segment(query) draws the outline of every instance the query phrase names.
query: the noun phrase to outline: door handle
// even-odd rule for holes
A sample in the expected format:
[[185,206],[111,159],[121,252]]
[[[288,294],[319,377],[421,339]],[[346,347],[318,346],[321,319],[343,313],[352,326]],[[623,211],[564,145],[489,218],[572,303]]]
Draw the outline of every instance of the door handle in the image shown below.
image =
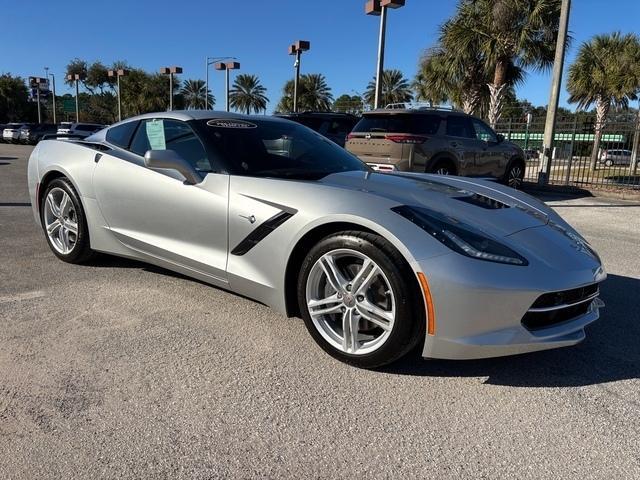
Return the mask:
[[452,141],[451,143],[450,141],[450,146],[454,147],[454,148],[458,146],[458,143],[454,141]]
[[97,163],[98,163],[102,156],[102,154],[100,153],[96,153],[95,157],[94,158],[94,162]]

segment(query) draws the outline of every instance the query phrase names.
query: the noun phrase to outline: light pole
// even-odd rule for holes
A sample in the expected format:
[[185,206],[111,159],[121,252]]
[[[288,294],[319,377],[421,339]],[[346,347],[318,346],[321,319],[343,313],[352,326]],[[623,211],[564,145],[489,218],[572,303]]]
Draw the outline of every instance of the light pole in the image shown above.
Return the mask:
[[208,101],[209,87],[209,66],[216,62],[230,60],[237,60],[237,57],[227,56],[221,57],[206,57],[205,67],[206,71],[206,81],[205,104],[205,109],[209,109]]
[[116,70],[108,70],[108,77],[117,77],[117,94],[118,116],[118,121],[122,120],[121,96],[121,86],[120,79],[122,76],[126,76],[129,72],[129,70],[123,69]]
[[374,109],[379,108],[379,104],[382,96],[382,80],[384,68],[384,57],[387,15],[387,8],[399,8],[405,5],[405,0],[368,0],[365,5],[365,13],[368,15],[380,16],[380,24],[378,44],[378,52],[376,74],[376,81],[374,103]]
[[552,82],[550,96],[546,118],[542,149],[540,170],[538,174],[538,184],[548,184],[551,169],[551,161],[553,153],[553,145],[555,130],[555,124],[560,92],[568,26],[570,9],[570,0],[562,0],[559,24],[559,29],[556,42],[555,55],[552,76]]
[[38,123],[41,123],[41,116],[40,93],[40,88],[42,83],[47,80],[39,77],[29,77],[29,82],[32,89],[35,87],[36,91],[37,110],[38,116]]
[[53,123],[56,124],[56,100],[55,79],[55,75],[52,73],[48,73],[49,68],[45,67],[47,78],[50,76],[52,80],[52,107],[53,119]]
[[67,81],[71,81],[73,80],[75,84],[75,89],[76,95],[75,99],[76,107],[76,123],[79,122],[79,85],[78,83],[81,77],[80,74],[71,74],[67,75]]
[[171,67],[164,67],[160,68],[160,74],[169,74],[169,111],[173,111],[173,74],[181,74],[183,71],[182,67],[173,66]]
[[225,87],[225,96],[226,100],[225,104],[225,108],[228,113],[229,109],[229,70],[240,69],[240,62],[219,62],[214,64],[214,68],[219,71],[224,70],[226,74]]
[[296,59],[294,63],[295,72],[294,83],[293,110],[294,113],[297,113],[298,109],[298,92],[300,73],[300,68],[301,58],[302,52],[310,50],[310,41],[299,40],[294,44],[290,45],[288,51],[289,55],[295,55]]

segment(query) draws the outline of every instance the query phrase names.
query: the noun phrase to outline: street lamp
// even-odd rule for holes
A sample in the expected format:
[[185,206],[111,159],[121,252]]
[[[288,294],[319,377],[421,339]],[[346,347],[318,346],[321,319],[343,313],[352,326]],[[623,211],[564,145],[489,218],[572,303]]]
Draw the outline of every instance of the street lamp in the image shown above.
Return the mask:
[[171,67],[164,67],[160,68],[160,74],[169,74],[169,111],[173,111],[173,74],[181,74],[183,71],[182,67],[173,66]]
[[238,69],[240,68],[240,63],[233,61],[231,62],[219,62],[214,64],[214,68],[217,70],[224,70],[226,73],[225,91],[226,103],[226,108],[227,113],[229,110],[229,70]]
[[294,85],[293,112],[297,114],[298,93],[298,89],[300,73],[300,68],[301,56],[302,52],[310,50],[310,41],[299,40],[294,44],[290,45],[288,51],[289,55],[295,55],[296,59],[294,63],[295,72]]
[[384,56],[387,13],[388,8],[396,9],[405,5],[405,0],[368,0],[365,5],[365,13],[368,15],[380,16],[380,28],[379,32],[376,82],[374,104],[374,109],[379,108],[379,104],[382,94],[382,79],[384,67]]
[[123,69],[116,70],[108,70],[108,77],[117,77],[117,92],[118,114],[118,121],[122,121],[121,96],[121,89],[120,78],[129,74],[129,70]]
[[47,78],[50,76],[52,80],[52,101],[53,119],[53,123],[56,124],[56,104],[55,75],[52,73],[48,73],[49,68],[45,66],[45,70]]
[[237,60],[237,57],[227,56],[221,57],[206,57],[206,81],[205,104],[205,109],[209,109],[208,99],[209,89],[209,66],[216,62],[228,60]]
[[38,115],[38,123],[41,123],[41,116],[40,93],[41,83],[46,83],[46,79],[39,77],[29,77],[30,88],[35,88],[36,90],[37,111]]
[[75,99],[76,107],[76,122],[79,122],[79,85],[78,83],[81,78],[80,74],[68,74],[67,77],[66,77],[68,81],[72,81],[72,79],[75,83],[75,87],[76,95]]

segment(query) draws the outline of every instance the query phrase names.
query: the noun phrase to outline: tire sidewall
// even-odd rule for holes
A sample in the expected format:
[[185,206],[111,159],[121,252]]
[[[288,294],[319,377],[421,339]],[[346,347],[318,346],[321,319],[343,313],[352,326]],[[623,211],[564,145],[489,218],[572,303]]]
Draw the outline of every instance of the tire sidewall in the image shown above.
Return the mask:
[[[83,260],[87,255],[90,249],[88,232],[84,210],[81,202],[72,184],[66,178],[57,178],[48,183],[42,198],[40,206],[40,219],[47,243],[54,254],[63,261],[71,263],[75,263]],[[45,207],[46,199],[50,191],[55,188],[59,188],[65,191],[69,196],[73,204],[76,213],[78,228],[77,239],[73,249],[67,254],[63,254],[57,251],[53,246],[46,231],[45,214]]]
[[[352,233],[342,233],[327,237],[313,247],[303,262],[298,279],[297,287],[298,303],[306,326],[314,340],[330,355],[346,363],[365,368],[374,368],[390,363],[399,358],[416,345],[416,330],[420,330],[419,325],[424,323],[424,308],[416,297],[416,285],[408,284],[414,273],[407,267],[403,269],[396,257],[399,253],[388,250],[394,248],[381,238],[377,237],[379,245],[375,245],[366,238],[362,238]],[[351,249],[362,253],[372,259],[383,271],[393,291],[395,302],[396,316],[391,333],[383,345],[371,353],[360,355],[348,354],[337,349],[327,342],[318,330],[309,314],[306,302],[306,289],[307,279],[312,268],[320,257],[328,252],[337,249]]]

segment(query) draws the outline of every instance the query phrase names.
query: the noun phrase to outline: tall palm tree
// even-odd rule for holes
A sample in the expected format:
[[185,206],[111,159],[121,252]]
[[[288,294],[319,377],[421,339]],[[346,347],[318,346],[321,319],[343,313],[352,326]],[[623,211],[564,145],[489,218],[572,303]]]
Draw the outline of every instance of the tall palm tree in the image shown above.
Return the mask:
[[595,136],[591,157],[591,170],[595,169],[603,131],[611,107],[618,108],[627,108],[630,100],[636,100],[640,89],[640,38],[633,34],[622,35],[619,31],[611,34],[597,35],[590,40],[583,43],[573,64],[569,67],[567,85],[570,96],[568,100],[571,104],[576,102],[579,109],[586,109],[595,104],[596,112]]
[[[400,70],[394,69],[390,70],[384,70],[382,77],[382,92],[380,100],[380,105],[384,106],[389,104],[396,103],[410,102],[413,98],[413,94],[409,82]],[[375,97],[376,77],[368,84],[364,94],[366,102],[373,106]]]
[[206,105],[207,96],[208,98],[208,105],[215,105],[215,98],[211,93],[207,91],[205,82],[202,80],[198,80],[188,79],[190,80],[185,80],[179,92],[183,99],[185,108],[190,109],[204,109]]
[[556,38],[558,32],[561,0],[461,0],[454,18],[448,22],[448,35],[451,47],[460,52],[472,51],[476,48],[484,56],[486,66],[492,68],[492,75],[488,85],[490,97],[488,118],[491,125],[495,126],[500,117],[503,98],[509,86],[508,77],[509,69],[513,66],[543,70],[549,69],[553,65]]
[[[331,88],[327,85],[326,78],[321,74],[303,74],[300,78],[298,89],[298,111],[310,110],[315,111],[330,111],[333,100],[333,96],[331,92]],[[275,110],[282,113],[293,111],[293,106],[294,84],[294,80],[288,80],[283,87],[283,95]]]
[[266,88],[262,86],[259,79],[256,75],[240,74],[235,78],[233,86],[229,93],[230,104],[233,108],[250,114],[253,109],[254,114],[266,110],[267,104],[270,100],[265,96]]

